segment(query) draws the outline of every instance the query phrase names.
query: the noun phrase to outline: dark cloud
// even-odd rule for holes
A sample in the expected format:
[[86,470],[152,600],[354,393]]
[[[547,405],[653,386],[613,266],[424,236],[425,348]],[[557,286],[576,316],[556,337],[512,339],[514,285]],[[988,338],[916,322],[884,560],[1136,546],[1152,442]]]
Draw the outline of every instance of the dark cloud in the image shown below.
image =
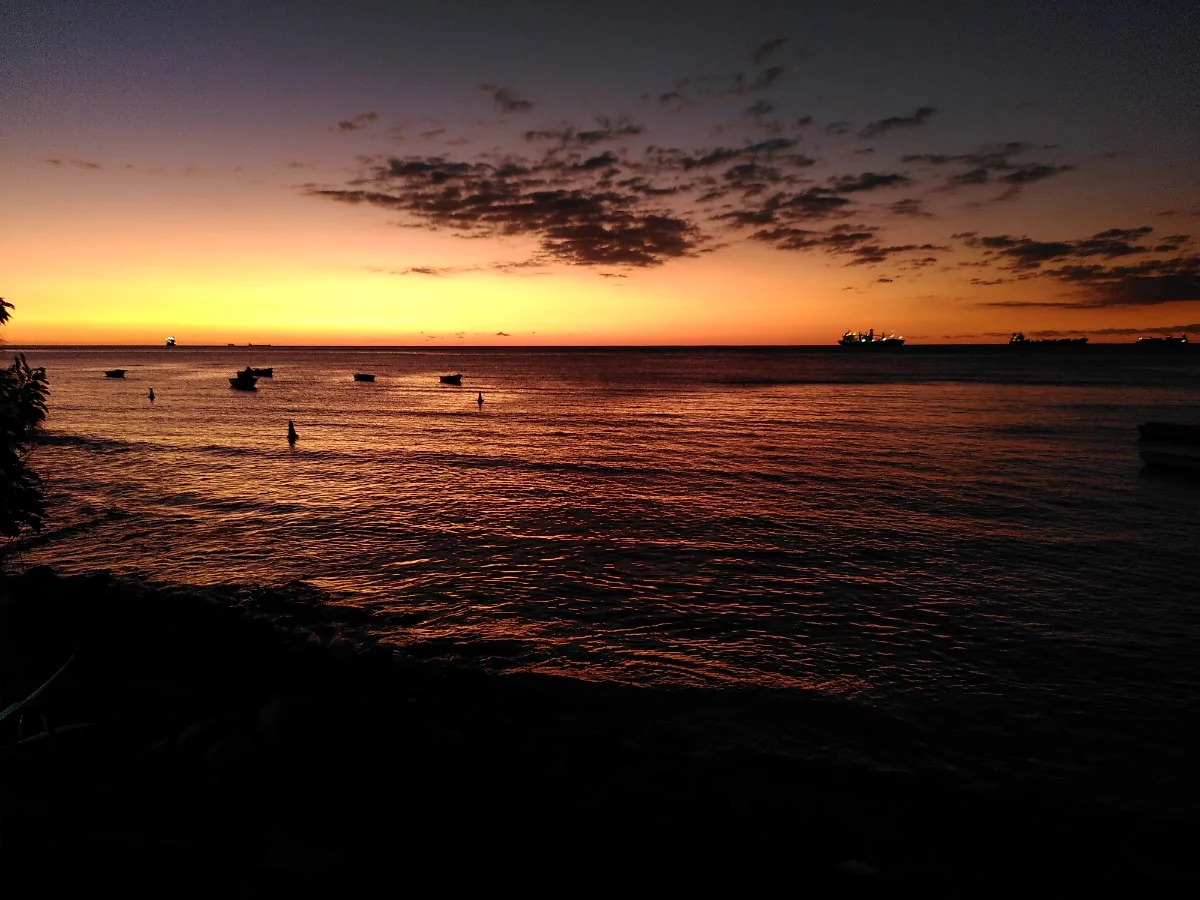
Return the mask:
[[48,158],[45,161],[50,164],[60,167],[68,166],[85,170],[96,170],[101,168],[100,163],[77,159]]
[[1036,146],[1026,142],[1007,142],[1005,143],[985,146],[975,151],[961,154],[911,154],[902,156],[900,161],[908,163],[926,163],[937,166],[960,164],[970,167],[988,169],[1006,169],[1011,167],[1011,157],[1025,153]]
[[815,249],[837,254],[852,253],[859,247],[875,239],[876,228],[869,226],[838,225],[824,231],[787,227],[760,230],[750,236],[754,240],[769,243],[781,250],[810,250]]
[[[1168,303],[1200,301],[1200,254],[1179,254],[1165,258],[1154,257],[1165,246],[1171,253],[1188,242],[1187,235],[1171,235],[1165,244],[1148,245],[1140,242],[1152,233],[1151,226],[1128,229],[1108,229],[1081,240],[1043,241],[1005,235],[981,236],[973,232],[954,236],[969,247],[982,250],[987,260],[1014,274],[1017,279],[1045,278],[1076,288],[1076,297],[1060,301],[999,301],[992,305],[1043,306],[1057,308],[1091,308],[1117,306],[1150,306]],[[1142,257],[1127,263],[1109,265],[1106,261]],[[979,279],[972,283],[989,283]],[[1096,258],[1106,262],[1090,262]]]
[[995,184],[1005,186],[1006,190],[995,199],[1010,200],[1016,198],[1027,185],[1044,180],[1075,169],[1072,164],[1020,163],[1014,162],[1013,158],[1034,149],[1035,145],[1025,142],[1008,142],[1002,144],[987,146],[971,152],[959,154],[911,154],[900,157],[902,162],[924,164],[937,167],[957,166],[961,169],[947,177],[943,187],[948,190],[974,186]]
[[764,42],[754,49],[751,56],[754,63],[760,65],[776,50],[788,42],[788,38],[774,38]]
[[587,146],[620,138],[636,136],[644,132],[644,126],[633,122],[629,117],[623,116],[616,119],[601,117],[596,120],[596,128],[578,131],[573,125],[565,124],[553,129],[525,131],[524,138],[528,142],[545,141],[553,141],[566,146]]
[[453,270],[445,269],[441,269],[433,267],[412,267],[396,273],[397,274],[415,274],[435,276],[442,276]]
[[1092,334],[1111,336],[1123,335],[1127,336],[1142,335],[1158,335],[1200,332],[1200,323],[1191,323],[1143,328],[1105,328],[1092,330]]
[[1163,260],[1146,260],[1134,265],[1118,266],[1069,266],[1046,271],[1049,277],[1087,289],[1088,299],[1081,305],[1092,307],[1125,306],[1150,306],[1179,302],[1200,302],[1200,255]]
[[997,178],[999,182],[1010,186],[1007,190],[995,199],[999,200],[1010,200],[1016,198],[1026,185],[1046,179],[1075,169],[1074,165],[1061,165],[1031,164],[1016,167]]
[[676,163],[686,170],[707,168],[737,160],[754,160],[760,157],[779,160],[789,165],[800,168],[812,165],[815,161],[805,155],[786,153],[797,147],[799,141],[795,139],[781,138],[773,138],[762,141],[748,143],[740,147],[719,147],[694,154],[675,151],[658,151],[660,164],[667,166]]
[[1045,179],[1064,172],[1074,170],[1074,165],[1063,165],[1059,166],[1042,164],[1031,164],[1016,167],[996,179],[1005,184],[1022,185]]
[[365,112],[348,119],[339,121],[336,126],[336,130],[343,132],[351,132],[363,129],[371,126],[378,120],[379,116],[377,112]]
[[1101,257],[1108,259],[1152,252],[1152,248],[1134,242],[1150,234],[1153,229],[1147,226],[1132,229],[1109,229],[1082,240],[1068,241],[1039,241],[1023,236],[1018,238],[1007,235],[979,236],[973,232],[953,236],[969,247],[983,250],[985,255],[998,257],[1008,264],[1003,267],[1015,271],[1038,269],[1046,262],[1075,258]]
[[879,174],[872,172],[866,172],[856,176],[841,176],[831,179],[836,191],[843,194],[880,188],[906,185],[910,183],[910,179],[900,174]]
[[671,107],[676,110],[691,108],[726,99],[742,97],[752,93],[765,90],[775,85],[787,71],[783,66],[775,65],[764,69],[751,78],[740,72],[726,75],[710,75],[680,79],[672,90],[658,94],[657,101],[659,105]]
[[[888,264],[893,274],[936,265],[949,248],[908,235],[892,239],[881,225],[905,216],[911,225],[932,217],[925,200],[912,196],[922,179],[941,189],[948,177],[964,182],[973,178],[1013,191],[1070,168],[1021,158],[1033,145],[1015,142],[984,146],[966,153],[908,155],[909,171],[824,171],[818,180],[811,174],[818,160],[801,152],[799,136],[766,135],[704,147],[660,146],[637,140],[645,129],[627,116],[597,118],[591,126],[571,122],[519,132],[524,139],[516,153],[501,149],[503,144],[464,156],[449,151],[358,158],[361,173],[341,183],[305,186],[309,195],[343,203],[370,205],[396,214],[398,227],[446,230],[463,239],[524,238],[533,245],[526,260],[487,264],[501,273],[543,269],[556,263],[612,268],[653,266],[717,249],[730,239],[751,240],[785,250],[831,254],[851,266]],[[1151,242],[1146,228],[1102,231],[1084,241],[1046,242],[1023,236],[964,234],[955,238],[985,263],[1010,270],[1017,280],[1046,266],[1136,257],[1151,247],[1180,253],[1189,238],[1173,234]],[[779,66],[750,77],[739,75],[681,80],[665,103],[746,93],[779,76]],[[933,108],[924,106],[910,116],[881,120],[866,127],[874,133],[925,122]],[[484,84],[498,104],[510,111],[529,108],[509,89]],[[746,133],[762,124],[741,116],[724,128]],[[756,117],[775,111],[765,97],[747,108]],[[446,275],[454,270],[415,266],[405,274]],[[830,122],[827,132],[853,132],[850,122]]]
[[858,134],[863,138],[871,138],[898,128],[910,128],[924,125],[936,111],[934,107],[922,106],[909,116],[894,116],[868,123]]
[[824,130],[826,134],[832,136],[836,136],[844,134],[848,132],[853,128],[852,123],[842,120],[829,123]]
[[917,252],[943,251],[949,248],[928,244],[883,245],[877,239],[879,230],[876,226],[840,224],[824,230],[808,229],[787,225],[763,228],[751,234],[751,239],[770,244],[780,250],[801,251],[813,250],[848,258],[845,265],[851,266],[876,264]]
[[310,187],[311,194],[346,203],[363,203],[405,213],[429,228],[448,228],[465,237],[532,236],[538,239],[540,260],[589,265],[649,266],[697,253],[706,238],[694,224],[671,212],[647,207],[644,196],[606,187],[607,171],[618,159],[611,151],[567,164],[550,158],[532,163],[511,160],[500,163],[455,161],[440,157],[392,158],[378,162],[365,177],[356,179],[350,189]]
[[519,112],[524,112],[532,109],[535,104],[531,101],[519,98],[515,91],[511,88],[487,84],[480,84],[479,89],[491,95],[495,103],[502,113]]
[[[910,254],[914,252],[945,251],[950,248],[926,243],[924,244],[910,244],[883,246],[876,244],[857,246],[850,252],[855,257],[846,265],[859,265],[880,263],[898,255]],[[936,258],[931,258],[915,260],[917,267],[934,262]]]
[[947,179],[946,185],[951,188],[984,184],[990,183],[991,178],[991,174],[988,169],[980,168],[974,168],[949,176]]
[[449,267],[415,266],[401,269],[390,269],[379,267],[370,267],[370,271],[397,276],[420,275],[436,277],[441,277],[473,271],[477,271],[479,267]]
[[814,118],[810,115],[805,115],[798,118],[794,123],[795,127],[800,128],[806,127],[812,124]]
[[889,205],[888,210],[894,214],[904,216],[923,218],[932,218],[934,215],[926,210],[922,200],[912,198],[908,198],[896,201]]
[[774,85],[785,72],[784,66],[771,66],[761,72],[752,82],[749,89],[753,91],[766,89]]

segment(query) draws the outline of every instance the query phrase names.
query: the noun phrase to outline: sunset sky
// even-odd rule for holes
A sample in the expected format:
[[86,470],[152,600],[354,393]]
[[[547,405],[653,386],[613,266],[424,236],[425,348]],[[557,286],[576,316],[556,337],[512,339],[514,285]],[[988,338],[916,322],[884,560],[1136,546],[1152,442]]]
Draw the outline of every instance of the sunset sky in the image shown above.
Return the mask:
[[639,2],[203,0],[7,0],[0,9],[0,294],[16,305],[7,343],[178,343],[375,344],[830,344],[846,329],[889,330],[918,343],[1001,341],[1015,330],[1127,341],[1137,334],[1200,331],[1200,14],[1196,2]]

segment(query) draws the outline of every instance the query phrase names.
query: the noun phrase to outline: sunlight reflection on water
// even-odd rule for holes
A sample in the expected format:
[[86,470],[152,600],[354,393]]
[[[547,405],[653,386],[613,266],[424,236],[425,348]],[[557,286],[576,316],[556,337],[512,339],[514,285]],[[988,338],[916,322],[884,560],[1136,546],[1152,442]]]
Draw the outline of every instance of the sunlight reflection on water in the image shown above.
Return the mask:
[[[308,581],[378,612],[376,628],[414,650],[446,641],[496,667],[546,670],[631,681],[800,685],[863,696],[980,694],[1029,686],[1087,694],[1098,670],[1071,657],[1136,655],[1139,634],[1151,668],[1180,664],[1178,634],[1200,638],[1200,625],[1185,598],[1200,594],[1194,562],[1200,492],[1140,472],[1135,422],[1170,413],[1197,418],[1197,361],[1190,356],[1151,371],[1099,346],[1087,359],[922,348],[883,360],[824,352],[425,352],[259,349],[196,351],[32,351],[31,362],[48,367],[52,388],[50,440],[34,460],[50,485],[58,534],[26,552],[27,559],[75,570],[102,568],[188,583]],[[228,390],[223,379],[246,363],[276,367],[253,394]],[[118,363],[130,369],[125,381],[105,380],[101,371]],[[466,372],[461,389],[438,384],[437,374]],[[283,440],[289,418],[301,434],[294,451]],[[377,373],[373,385],[353,382],[355,370]],[[1147,686],[1122,688],[1134,704]]]

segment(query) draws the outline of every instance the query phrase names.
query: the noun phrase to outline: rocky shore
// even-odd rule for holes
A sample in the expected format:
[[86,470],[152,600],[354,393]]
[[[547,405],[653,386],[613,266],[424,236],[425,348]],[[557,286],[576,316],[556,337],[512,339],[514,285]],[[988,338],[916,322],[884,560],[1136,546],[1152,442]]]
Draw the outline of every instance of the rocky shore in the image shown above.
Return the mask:
[[198,590],[153,586],[103,575],[64,577],[40,568],[0,578],[0,709],[34,697],[0,721],[0,883],[15,896],[94,896],[110,889],[124,896],[197,897],[395,896],[416,889],[509,888],[576,893],[656,884],[751,887],[781,878],[791,893],[816,896],[1082,896],[1123,887],[1144,896],[1183,890],[1194,880],[1185,809],[1134,815],[1121,802],[1124,791],[1051,775],[1000,775],[973,765],[970,741],[933,746],[927,727],[792,691],[648,689],[529,675],[494,675],[448,661],[411,659],[373,642],[367,612],[327,603],[304,587]]

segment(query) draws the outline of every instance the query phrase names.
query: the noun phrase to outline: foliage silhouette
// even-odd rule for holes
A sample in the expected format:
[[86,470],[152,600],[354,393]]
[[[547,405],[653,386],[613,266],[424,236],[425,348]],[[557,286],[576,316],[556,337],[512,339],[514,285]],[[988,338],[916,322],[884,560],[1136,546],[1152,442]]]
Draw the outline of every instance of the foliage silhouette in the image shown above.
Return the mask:
[[[0,370],[0,536],[9,538],[9,544],[27,528],[34,531],[40,530],[44,516],[44,499],[41,479],[27,466],[27,458],[32,446],[34,434],[46,417],[46,400],[49,390],[44,368],[30,368],[23,354],[18,354],[11,365]],[[11,316],[12,304],[0,297],[0,324],[6,323]],[[6,552],[7,546],[0,549],[0,558]]]

